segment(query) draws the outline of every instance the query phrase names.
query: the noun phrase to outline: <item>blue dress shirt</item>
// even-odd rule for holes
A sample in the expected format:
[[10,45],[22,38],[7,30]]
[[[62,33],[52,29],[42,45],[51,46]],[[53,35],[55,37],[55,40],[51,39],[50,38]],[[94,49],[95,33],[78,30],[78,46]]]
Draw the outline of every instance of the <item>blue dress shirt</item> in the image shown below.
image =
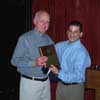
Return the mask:
[[54,43],[51,39],[47,34],[42,34],[35,29],[34,29],[31,31],[27,32],[21,36],[19,37],[18,42],[13,55],[11,60],[11,64],[17,67],[18,72],[27,76],[34,77],[32,76],[37,77],[47,77],[47,75],[42,73],[41,67],[35,65],[35,59],[40,56],[39,52],[38,47],[47,45],[54,44]]
[[61,69],[58,75],[58,78],[65,82],[66,83],[72,83],[74,82],[81,83],[85,82],[85,70],[88,66],[89,68],[91,63],[90,57],[88,52],[81,42],[79,41],[81,40],[78,40],[72,43],[69,43],[69,41],[64,41],[56,44],[55,46],[58,58],[59,58],[60,66]]

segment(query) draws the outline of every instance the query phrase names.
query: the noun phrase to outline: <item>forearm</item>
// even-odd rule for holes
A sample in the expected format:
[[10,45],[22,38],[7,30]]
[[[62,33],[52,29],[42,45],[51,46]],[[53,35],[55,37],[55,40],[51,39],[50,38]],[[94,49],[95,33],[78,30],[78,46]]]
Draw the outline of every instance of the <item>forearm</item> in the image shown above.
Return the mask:
[[16,66],[21,67],[25,67],[30,66],[34,67],[35,65],[35,60],[31,60],[27,58],[23,57],[14,57],[13,59],[12,57],[11,63],[12,65],[18,67]]

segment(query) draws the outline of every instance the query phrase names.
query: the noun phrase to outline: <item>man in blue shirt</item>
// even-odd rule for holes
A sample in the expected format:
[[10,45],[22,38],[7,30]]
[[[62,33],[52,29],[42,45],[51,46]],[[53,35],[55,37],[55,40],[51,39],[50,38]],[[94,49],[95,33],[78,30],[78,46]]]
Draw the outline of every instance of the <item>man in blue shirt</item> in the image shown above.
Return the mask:
[[17,67],[17,71],[21,74],[20,87],[20,100],[50,100],[50,85],[48,77],[48,75],[43,73],[43,71],[41,70],[47,60],[47,57],[43,56],[40,56],[40,54],[38,48],[41,46],[49,45],[54,43],[50,37],[46,34],[44,33],[48,30],[50,19],[50,18],[49,14],[45,11],[38,11],[35,15],[34,20],[33,18],[33,22],[35,26],[35,28],[34,29],[30,31],[25,33],[19,37],[18,42],[13,55],[11,61],[11,63],[12,65]]
[[80,38],[83,36],[83,32],[82,25],[79,21],[73,21],[68,25],[68,29],[67,32],[68,40],[66,41],[61,42],[56,44],[55,46],[58,57],[59,58],[60,66],[61,69],[59,70],[53,65],[52,64],[50,70],[58,76],[59,80],[57,87],[56,96],[56,100],[84,100],[84,89],[85,75],[85,71],[87,67],[90,67],[91,62],[89,54],[87,50],[81,42]]

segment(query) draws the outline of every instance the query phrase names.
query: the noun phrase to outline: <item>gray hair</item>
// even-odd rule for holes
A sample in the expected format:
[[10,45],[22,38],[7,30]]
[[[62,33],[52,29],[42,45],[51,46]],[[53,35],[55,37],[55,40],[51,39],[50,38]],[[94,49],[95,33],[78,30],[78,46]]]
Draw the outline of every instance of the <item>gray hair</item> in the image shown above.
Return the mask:
[[37,21],[42,14],[47,14],[49,17],[50,19],[50,16],[48,12],[44,10],[38,10],[40,11],[36,12],[34,19],[34,21]]

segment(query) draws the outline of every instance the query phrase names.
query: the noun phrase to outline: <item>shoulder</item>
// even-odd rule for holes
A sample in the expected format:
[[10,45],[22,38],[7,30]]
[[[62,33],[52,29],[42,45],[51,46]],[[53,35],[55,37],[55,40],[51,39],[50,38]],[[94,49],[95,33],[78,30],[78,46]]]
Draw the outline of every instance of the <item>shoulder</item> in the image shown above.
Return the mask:
[[30,38],[33,32],[33,30],[30,30],[30,31],[23,33],[22,34],[21,36],[20,34],[19,40],[23,40],[28,38],[29,36]]
[[68,41],[61,41],[55,44],[56,47],[62,46],[68,43],[66,42]]
[[89,53],[86,47],[81,43],[78,47],[75,48],[75,51],[77,54],[83,56],[81,55],[86,56],[84,55],[89,55]]
[[84,52],[88,52],[87,48],[84,46],[85,45],[81,43],[81,45],[79,47],[80,50]]
[[51,41],[53,45],[55,43],[51,37],[47,34],[45,32],[44,37],[45,39],[51,43]]
[[45,33],[43,36],[50,39],[52,38],[47,34]]

